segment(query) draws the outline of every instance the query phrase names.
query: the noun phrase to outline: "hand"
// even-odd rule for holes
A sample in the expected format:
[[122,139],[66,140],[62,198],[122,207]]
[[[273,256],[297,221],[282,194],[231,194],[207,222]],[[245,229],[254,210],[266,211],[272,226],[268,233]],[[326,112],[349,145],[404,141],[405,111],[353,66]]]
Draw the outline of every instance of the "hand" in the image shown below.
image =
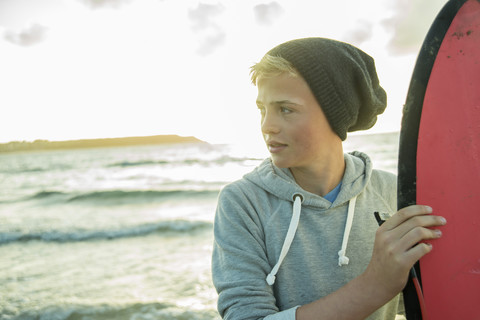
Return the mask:
[[418,260],[432,250],[432,245],[423,241],[441,237],[441,232],[437,229],[428,229],[432,227],[442,226],[446,223],[445,219],[439,216],[431,215],[432,210],[429,206],[413,205],[400,210],[389,219],[377,230],[373,252],[371,260],[363,276],[374,282],[379,294],[392,298],[404,288],[408,279],[408,275],[409,271]]

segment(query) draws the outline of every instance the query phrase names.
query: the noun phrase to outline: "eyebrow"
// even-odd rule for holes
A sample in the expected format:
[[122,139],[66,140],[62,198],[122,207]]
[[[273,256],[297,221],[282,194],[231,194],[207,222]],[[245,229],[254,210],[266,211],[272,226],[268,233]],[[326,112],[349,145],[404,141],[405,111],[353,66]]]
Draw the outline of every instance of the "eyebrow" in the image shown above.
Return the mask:
[[[292,105],[298,105],[298,104],[289,100],[277,100],[279,101],[274,101],[270,104],[277,105],[287,104]],[[256,102],[257,106],[262,106],[264,105],[262,101],[257,100]]]

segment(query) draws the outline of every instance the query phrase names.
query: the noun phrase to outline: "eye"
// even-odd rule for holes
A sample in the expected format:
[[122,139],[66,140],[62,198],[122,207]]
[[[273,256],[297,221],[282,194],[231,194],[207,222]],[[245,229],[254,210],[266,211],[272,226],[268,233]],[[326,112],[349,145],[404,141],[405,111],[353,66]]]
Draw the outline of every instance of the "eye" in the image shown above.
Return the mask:
[[280,107],[280,109],[281,113],[285,114],[289,114],[293,112],[293,110],[287,107]]

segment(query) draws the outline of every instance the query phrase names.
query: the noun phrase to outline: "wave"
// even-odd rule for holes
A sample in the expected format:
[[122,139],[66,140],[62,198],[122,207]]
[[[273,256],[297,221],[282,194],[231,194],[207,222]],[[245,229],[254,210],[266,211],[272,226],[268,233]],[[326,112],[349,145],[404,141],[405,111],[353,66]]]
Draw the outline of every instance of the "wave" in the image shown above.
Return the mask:
[[107,167],[129,167],[138,166],[157,165],[165,165],[170,163],[170,161],[162,160],[155,161],[151,160],[146,160],[144,161],[123,161],[107,165]]
[[56,191],[41,191],[30,197],[27,198],[32,199],[42,199],[55,197],[60,196],[66,196],[67,194],[62,192]]
[[165,190],[161,191],[151,190],[135,190],[131,191],[115,190],[110,191],[97,191],[73,196],[68,199],[68,202],[89,202],[118,201],[147,200],[155,200],[169,198],[180,198],[201,197],[218,194],[218,190]]
[[34,173],[39,173],[51,171],[64,171],[72,169],[76,169],[69,164],[51,163],[44,163],[44,166],[37,166],[36,167],[34,163],[31,167],[25,166],[5,166],[0,169],[0,173],[6,174],[10,174],[15,175],[15,174]]
[[185,199],[211,197],[216,197],[219,192],[219,188],[214,189],[192,190],[189,189],[185,190],[180,189],[168,190],[110,190],[94,191],[82,193],[68,193],[57,191],[52,191],[46,190],[38,192],[30,196],[10,202],[15,202],[35,200],[48,200],[55,201],[58,203],[75,203],[108,204],[108,205],[117,204],[163,201],[167,199]]
[[110,230],[77,230],[68,232],[51,230],[52,231],[41,231],[28,233],[18,232],[6,232],[0,233],[0,245],[3,245],[15,242],[25,242],[32,241],[53,242],[62,243],[101,240],[112,240],[124,238],[144,236],[156,233],[164,234],[184,234],[196,231],[211,229],[213,223],[202,221],[173,220],[171,221],[164,221]]
[[22,319],[29,320],[48,319],[65,320],[88,319],[95,320],[114,319],[119,320],[142,319],[175,320],[204,320],[221,319],[215,310],[188,310],[185,308],[166,303],[133,303],[122,306],[105,305],[91,306],[74,305],[54,306],[25,311],[20,311],[16,308],[12,308],[4,314],[0,316],[0,320],[7,319]]
[[251,161],[259,161],[264,160],[259,158],[243,157],[222,156],[217,158],[211,159],[207,159],[189,158],[181,160],[155,160],[135,161],[124,161],[110,164],[106,167],[128,167],[139,166],[162,165],[168,165],[170,164],[178,166],[179,165],[198,165],[202,166],[217,165],[223,165],[229,163],[235,163]]

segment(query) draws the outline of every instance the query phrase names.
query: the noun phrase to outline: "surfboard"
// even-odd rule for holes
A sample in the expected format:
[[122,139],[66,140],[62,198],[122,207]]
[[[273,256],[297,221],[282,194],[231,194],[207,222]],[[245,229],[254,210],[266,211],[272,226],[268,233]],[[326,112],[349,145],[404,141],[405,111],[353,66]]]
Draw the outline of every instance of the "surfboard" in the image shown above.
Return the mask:
[[446,3],[433,22],[420,50],[412,76],[403,113],[400,137],[398,171],[398,209],[415,203],[430,205],[435,214],[446,217],[448,224],[441,228],[443,235],[440,239],[429,241],[434,249],[414,266],[423,292],[424,310],[422,307],[411,278],[403,291],[407,320],[424,319],[480,319],[480,0],[451,0]]

